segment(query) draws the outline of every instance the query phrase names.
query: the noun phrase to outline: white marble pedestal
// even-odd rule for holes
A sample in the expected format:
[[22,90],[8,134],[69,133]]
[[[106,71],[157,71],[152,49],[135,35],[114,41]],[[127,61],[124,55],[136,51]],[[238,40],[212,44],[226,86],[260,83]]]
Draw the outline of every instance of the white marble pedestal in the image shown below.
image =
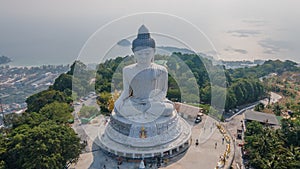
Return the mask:
[[171,116],[167,117],[161,117],[151,122],[143,123],[134,122],[123,117],[117,115],[113,112],[109,122],[105,127],[105,130],[101,129],[98,136],[99,140],[99,146],[104,150],[118,156],[129,158],[138,159],[156,157],[162,157],[166,156],[171,157],[185,150],[189,147],[190,143],[191,135],[191,130],[190,126],[184,119],[177,115],[176,109]]

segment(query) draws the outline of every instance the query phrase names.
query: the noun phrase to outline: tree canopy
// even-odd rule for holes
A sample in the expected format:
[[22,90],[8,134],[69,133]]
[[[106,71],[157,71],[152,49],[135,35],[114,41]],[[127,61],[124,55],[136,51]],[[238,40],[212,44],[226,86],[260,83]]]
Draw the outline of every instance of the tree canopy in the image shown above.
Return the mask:
[[43,115],[46,119],[52,120],[59,124],[67,123],[69,119],[72,119],[73,117],[71,114],[71,113],[73,110],[73,109],[69,104],[65,103],[60,103],[55,101],[55,102],[45,105],[44,107],[40,109],[39,114]]
[[257,122],[252,122],[247,125],[247,129],[245,133],[245,157],[249,161],[245,164],[249,167],[266,169],[273,168],[292,169],[296,169],[300,168],[300,143],[299,139],[300,131],[300,126],[299,119],[295,120],[288,120],[284,119],[282,122],[282,128],[275,130],[267,126],[263,126],[263,125]]
[[80,139],[74,131],[67,123],[69,119],[73,118],[71,114],[73,110],[70,103],[72,102],[70,95],[71,79],[72,81],[71,74],[63,74],[56,79],[54,86],[50,86],[48,90],[43,91],[26,98],[27,108],[26,112],[20,115],[13,114],[6,116],[5,124],[10,127],[3,130],[0,136],[0,168],[14,169],[33,168],[64,168],[70,162],[76,162],[83,147],[84,146],[80,143]]
[[55,102],[55,101],[63,103],[70,103],[71,101],[71,99],[62,92],[55,90],[49,89],[38,93],[31,96],[26,99],[27,107],[27,112],[37,112],[43,107],[47,104],[49,104]]
[[269,61],[265,61],[264,64],[248,68],[249,67],[243,68],[233,69],[229,69],[229,71],[233,78],[258,78],[263,77],[270,74],[271,73],[276,73],[281,74],[286,71],[292,71],[299,70],[299,69],[296,65],[298,64],[297,63],[287,60],[283,62],[284,61],[276,60],[267,60]]
[[[156,55],[156,60],[162,60],[166,61],[164,66],[168,68],[169,73],[167,98],[174,101],[183,101],[191,103],[196,103],[200,102],[206,104],[211,104],[212,93],[225,99],[226,97],[225,110],[228,110],[247,103],[254,102],[264,97],[265,97],[265,90],[263,85],[256,76],[247,77],[247,74],[238,72],[248,72],[248,68],[233,70],[224,70],[224,67],[212,64],[210,60],[203,57],[201,55],[191,54],[174,53],[169,56]],[[124,58],[119,57],[115,59],[110,59],[103,63],[99,64],[96,77],[96,91],[99,93],[112,93],[112,87],[122,90],[122,74],[121,70],[126,65],[133,64],[133,56],[128,56]],[[101,98],[106,98],[98,96],[98,100],[101,105],[101,110],[107,111],[108,99],[103,99],[100,101]],[[222,105],[216,105],[218,108],[223,109]],[[240,73],[240,77],[236,75]]]
[[79,139],[72,128],[59,125],[51,121],[46,121],[36,126],[32,127],[26,124],[20,126],[16,128],[5,138],[0,138],[8,141],[5,142],[1,141],[1,147],[6,149],[6,152],[1,154],[1,158],[5,163],[6,168],[18,169],[25,168],[31,169],[40,168],[58,168],[56,169],[64,168],[67,162],[74,160],[77,160],[81,151],[82,147],[79,143]]
[[[88,70],[87,66],[83,63],[80,61],[75,61],[71,66],[69,71],[66,73],[61,74],[55,81],[53,85],[53,89],[64,93],[68,96],[70,97],[75,91],[76,95],[81,97],[86,95],[91,91],[93,90],[93,84],[91,83],[91,79],[95,76],[95,72],[92,70]],[[77,99],[73,97],[72,99]]]

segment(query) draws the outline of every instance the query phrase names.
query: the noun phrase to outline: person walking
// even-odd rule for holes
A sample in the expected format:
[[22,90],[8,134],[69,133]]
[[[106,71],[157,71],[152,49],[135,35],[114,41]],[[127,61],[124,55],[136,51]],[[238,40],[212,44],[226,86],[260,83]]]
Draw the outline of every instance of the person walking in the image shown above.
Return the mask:
[[217,142],[215,142],[215,150],[217,147]]

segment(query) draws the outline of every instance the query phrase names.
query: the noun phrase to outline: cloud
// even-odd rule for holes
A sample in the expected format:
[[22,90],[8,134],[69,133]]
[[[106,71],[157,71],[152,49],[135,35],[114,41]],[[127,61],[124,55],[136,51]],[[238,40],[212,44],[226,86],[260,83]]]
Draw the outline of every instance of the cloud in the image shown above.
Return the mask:
[[247,30],[242,29],[238,30],[231,30],[226,32],[232,35],[232,36],[239,37],[245,37],[256,36],[261,34],[261,31],[257,30]]
[[229,46],[230,47],[225,48],[224,50],[228,52],[233,52],[241,54],[247,54],[248,52],[248,51],[243,49],[233,48]]
[[242,21],[242,22],[250,25],[257,26],[264,26],[267,22],[265,20],[255,19],[245,19],[243,20]]
[[263,48],[263,52],[267,54],[273,54],[281,52],[282,50],[286,50],[290,48],[288,42],[286,41],[272,40],[274,39],[266,38],[268,39],[264,39],[258,42],[259,45]]
[[209,55],[216,56],[221,54],[221,53],[215,50],[209,50],[201,52],[205,54],[207,55]]

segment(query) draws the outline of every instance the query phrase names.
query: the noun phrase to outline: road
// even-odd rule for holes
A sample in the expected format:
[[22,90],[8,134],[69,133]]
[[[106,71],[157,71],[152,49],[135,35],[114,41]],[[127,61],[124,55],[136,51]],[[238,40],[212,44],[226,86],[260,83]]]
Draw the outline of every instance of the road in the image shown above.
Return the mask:
[[259,101],[254,103],[253,103],[250,105],[238,111],[238,112],[234,114],[230,117],[225,119],[226,122],[229,122],[230,121],[238,115],[242,114],[244,111],[252,109],[259,103]]
[[[236,113],[234,114],[230,117],[225,119],[226,122],[227,120],[227,122],[231,120],[236,116],[243,113],[243,112],[247,110],[252,109],[259,103],[264,103],[262,104],[266,105],[268,104],[268,100],[267,98],[262,100],[261,100],[253,103],[246,107],[240,110]],[[272,92],[270,92],[270,104],[273,104],[277,102],[281,99],[282,99],[282,96],[276,93]]]

